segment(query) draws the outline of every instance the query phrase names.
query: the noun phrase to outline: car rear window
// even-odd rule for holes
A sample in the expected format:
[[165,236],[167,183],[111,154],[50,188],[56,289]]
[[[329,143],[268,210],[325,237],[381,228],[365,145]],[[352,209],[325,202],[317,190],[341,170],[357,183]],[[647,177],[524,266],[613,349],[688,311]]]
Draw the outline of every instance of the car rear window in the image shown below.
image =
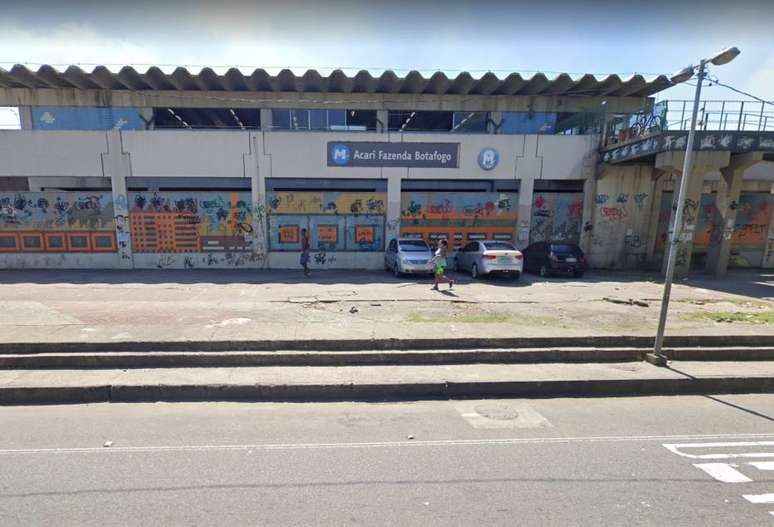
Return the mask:
[[556,254],[580,255],[580,248],[574,245],[564,244],[551,244],[551,251]]
[[421,252],[428,251],[429,248],[425,241],[421,240],[410,240],[406,241],[400,241],[399,244],[401,250],[408,252]]
[[485,242],[484,244],[486,250],[516,250],[511,244],[504,242]]

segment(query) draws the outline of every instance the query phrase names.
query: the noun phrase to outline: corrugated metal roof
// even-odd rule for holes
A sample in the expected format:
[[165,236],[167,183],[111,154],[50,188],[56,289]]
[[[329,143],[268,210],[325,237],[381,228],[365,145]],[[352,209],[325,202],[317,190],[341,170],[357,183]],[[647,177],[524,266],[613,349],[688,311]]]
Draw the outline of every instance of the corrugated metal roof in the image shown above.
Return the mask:
[[284,68],[275,76],[262,69],[255,69],[248,77],[236,68],[229,69],[222,75],[207,66],[195,74],[180,66],[171,73],[164,73],[159,67],[153,66],[143,73],[127,66],[115,72],[104,66],[97,66],[90,73],[77,66],[69,66],[63,72],[49,65],[42,65],[36,72],[23,65],[15,65],[10,71],[0,68],[0,87],[37,89],[162,90],[273,92],[418,94],[441,95],[506,95],[585,96],[650,96],[673,85],[664,74],[647,80],[638,74],[624,79],[615,74],[599,79],[589,73],[575,79],[565,72],[550,79],[540,72],[530,77],[523,77],[518,73],[512,73],[502,78],[490,72],[476,79],[468,71],[451,78],[441,71],[426,78],[415,70],[400,78],[394,71],[388,70],[375,78],[369,71],[362,70],[353,76],[348,76],[341,70],[335,70],[325,77],[316,70],[307,70],[301,77]]

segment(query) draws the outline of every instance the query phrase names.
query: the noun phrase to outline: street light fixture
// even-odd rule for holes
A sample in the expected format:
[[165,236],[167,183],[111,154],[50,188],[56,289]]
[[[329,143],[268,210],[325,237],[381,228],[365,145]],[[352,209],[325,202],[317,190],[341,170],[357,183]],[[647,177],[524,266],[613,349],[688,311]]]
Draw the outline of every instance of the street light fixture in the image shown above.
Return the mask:
[[697,80],[691,120],[684,159],[672,230],[668,246],[668,253],[663,295],[657,333],[655,340],[653,354],[649,354],[648,358],[652,362],[659,365],[667,364],[667,358],[662,352],[664,335],[678,246],[680,241],[684,241],[682,220],[688,185],[694,154],[695,130],[700,101],[702,82],[706,74],[706,64],[720,65],[727,64],[740,54],[740,50],[734,46],[720,51],[708,59],[702,59],[697,67],[689,66],[674,75],[670,80],[675,84],[687,81],[692,78],[696,69]]

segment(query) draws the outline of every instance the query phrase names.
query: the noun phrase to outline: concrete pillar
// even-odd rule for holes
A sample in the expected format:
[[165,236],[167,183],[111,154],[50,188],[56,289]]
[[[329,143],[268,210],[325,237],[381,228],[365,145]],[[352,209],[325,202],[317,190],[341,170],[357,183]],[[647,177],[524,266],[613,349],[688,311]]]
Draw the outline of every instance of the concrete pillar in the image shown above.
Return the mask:
[[[675,277],[686,277],[689,271],[693,249],[693,242],[700,212],[701,197],[704,186],[704,177],[708,173],[729,165],[730,152],[697,152],[690,172],[688,186],[685,198],[681,232],[682,236],[678,243],[674,273]],[[671,239],[671,233],[674,228],[674,212],[677,207],[677,201],[682,173],[682,166],[685,154],[681,152],[667,152],[656,155],[655,169],[673,172],[678,176],[675,187],[670,224],[668,231],[668,240]],[[666,271],[669,247],[667,242],[662,270]]]
[[593,233],[594,211],[594,201],[596,193],[597,183],[597,177],[595,173],[592,177],[587,177],[584,182],[584,187],[582,226],[579,244],[584,253],[590,252]]
[[131,175],[130,156],[123,152],[121,132],[116,130],[106,132],[108,152],[102,154],[103,175],[111,181],[114,215],[116,230],[116,237],[118,257],[118,267],[123,268],[133,268],[133,258],[129,219],[128,202],[126,179]]
[[32,108],[29,106],[20,106],[18,109],[19,113],[20,127],[21,130],[33,130],[32,113]]
[[382,168],[382,177],[387,179],[387,210],[385,239],[387,243],[394,238],[398,238],[400,234],[401,196],[401,184],[402,180],[407,174],[407,168]]
[[251,238],[251,258],[255,268],[265,268],[268,263],[268,228],[266,212],[265,186],[265,174],[260,170],[259,158],[262,153],[263,142],[261,133],[249,133],[250,152],[244,155],[245,176],[250,178],[251,184],[252,227]]
[[154,115],[153,108],[146,107],[144,108],[140,108],[140,117],[144,124],[146,130],[151,130],[155,129]]
[[389,110],[377,110],[377,124],[376,122],[377,129],[376,131],[380,133],[384,133],[388,132],[389,120]]
[[272,109],[260,109],[260,124],[261,130],[266,131],[271,131],[273,128],[273,122]]
[[655,251],[658,235],[659,220],[662,200],[665,184],[671,175],[661,170],[653,169],[653,188],[649,221],[647,240],[646,261],[649,266],[656,266],[655,255]]
[[542,178],[543,157],[537,155],[538,147],[538,135],[524,135],[524,142],[523,155],[516,157],[516,178],[520,181],[518,211],[517,247],[521,249],[529,245],[529,238],[531,222],[531,212],[533,199],[534,181]]
[[730,255],[731,241],[734,231],[738,205],[742,187],[744,171],[763,159],[762,151],[732,156],[728,166],[720,169],[721,175],[716,201],[716,206],[720,217],[721,225],[720,236],[716,239],[711,239],[708,250],[707,271],[718,276],[723,276],[727,270]]
[[501,124],[502,120],[502,112],[490,112],[489,117],[490,121],[487,126],[487,133],[495,134],[500,132],[496,128],[497,125]]
[[[774,268],[774,218],[769,223],[769,229],[768,229],[766,246],[763,254],[761,268],[768,269]],[[771,184],[769,192],[774,195],[774,184]]]

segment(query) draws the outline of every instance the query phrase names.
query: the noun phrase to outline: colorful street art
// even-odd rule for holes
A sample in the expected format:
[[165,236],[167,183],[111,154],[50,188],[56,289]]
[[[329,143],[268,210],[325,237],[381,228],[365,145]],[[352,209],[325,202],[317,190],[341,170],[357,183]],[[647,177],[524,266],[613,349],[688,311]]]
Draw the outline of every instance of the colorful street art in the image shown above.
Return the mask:
[[319,192],[289,191],[287,192],[272,192],[267,195],[267,206],[270,214],[346,214],[367,215],[371,214],[380,215],[386,214],[387,194],[382,192]]
[[[769,226],[774,199],[770,193],[760,192],[742,192],[739,200],[734,228],[731,238],[731,257],[730,264],[736,266],[759,266],[766,246]],[[724,235],[721,216],[716,206],[716,194],[703,194],[698,205],[693,206],[689,203],[685,210],[685,215],[694,215],[696,223],[693,247],[694,254],[701,255],[706,254],[709,247],[720,244]],[[658,235],[656,242],[656,252],[664,253],[672,209],[673,192],[665,192],[662,196],[659,218]]]
[[269,213],[269,242],[272,251],[299,251],[301,247],[300,236],[291,233],[299,233],[301,229],[307,229],[310,235],[310,245],[313,250],[322,252],[315,256],[316,263],[332,262],[336,255],[328,255],[324,251],[361,251],[368,252],[384,250],[384,237],[387,194],[382,192],[333,192],[288,191],[268,193],[267,198],[267,209]]
[[116,252],[115,224],[111,192],[8,192],[0,194],[0,252],[52,252],[57,253],[112,252]]
[[532,216],[530,227],[530,242],[549,241],[565,241],[575,243],[579,242],[582,227],[583,205],[583,193],[535,192],[533,196]]
[[253,231],[251,205],[251,196],[249,192],[176,192],[138,192],[129,194],[129,220],[134,251],[140,253],[232,252],[251,251],[251,245],[248,238]]
[[435,192],[403,192],[401,196],[401,237],[423,238],[429,242],[444,238],[449,240],[454,247],[459,247],[471,240],[480,239],[495,239],[514,242],[518,209],[518,195],[514,193]]

